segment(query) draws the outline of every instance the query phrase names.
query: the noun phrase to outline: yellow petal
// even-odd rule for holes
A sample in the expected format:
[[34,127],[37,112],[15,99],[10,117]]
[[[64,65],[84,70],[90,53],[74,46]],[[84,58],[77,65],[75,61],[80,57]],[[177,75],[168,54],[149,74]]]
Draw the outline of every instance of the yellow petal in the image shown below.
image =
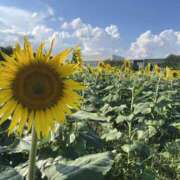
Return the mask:
[[64,102],[60,101],[59,101],[57,105],[59,109],[60,109],[66,113],[68,115],[72,113],[71,111]]
[[25,37],[24,40],[24,48],[28,55],[30,60],[32,61],[34,58],[33,50],[32,46],[27,37]]
[[72,108],[79,109],[81,100],[82,99],[81,96],[80,96],[76,93],[70,90],[64,90],[63,94],[65,95],[61,98],[62,103],[63,101],[64,103],[65,104],[71,106]]
[[18,51],[17,52],[21,50],[20,44],[18,43],[16,43],[14,51]]
[[42,42],[39,46],[37,50],[36,56],[36,60],[44,60],[45,59],[43,53],[43,51],[45,44]]
[[67,98],[69,100],[73,100],[71,101],[77,100],[81,100],[82,98],[80,95],[73,91],[69,89],[64,89],[63,94],[64,92],[64,98]]
[[0,120],[0,125],[6,121],[11,115],[15,109],[17,105],[17,101],[11,100],[9,100],[0,110],[0,115],[1,119]]
[[2,71],[0,74],[1,78],[0,79],[4,80],[5,79],[10,80],[10,81],[14,79],[15,77],[15,73],[6,71]]
[[54,41],[54,38],[51,42],[50,48],[48,52],[47,51],[46,60],[47,62],[51,56],[52,51],[55,39]]
[[5,71],[11,73],[16,73],[18,69],[18,64],[13,62],[13,58],[12,60],[8,61],[10,62],[4,61],[0,64],[3,65],[1,67],[2,71],[0,72]]
[[14,54],[14,55],[16,59],[19,63],[19,65],[23,64],[21,65],[27,64],[28,60],[28,58],[23,50],[18,51],[20,52],[15,51]]
[[11,89],[8,89],[4,90],[0,90],[0,104],[3,103],[3,104],[7,102],[8,100],[12,98],[13,94],[12,95],[12,90]]
[[28,122],[27,129],[28,133],[32,127],[32,123],[34,120],[34,111],[31,111],[29,115]]
[[52,110],[48,109],[45,111],[45,117],[47,125],[49,128],[49,132],[51,128],[53,123],[53,116],[52,118],[53,114],[52,116],[51,111]]
[[40,138],[41,128],[40,116],[40,112],[38,111],[35,112],[35,117],[34,124],[35,130],[37,134],[38,138]]
[[51,110],[51,114],[52,114],[54,120],[57,121],[59,120],[58,114],[56,112],[55,108],[53,107],[49,110]]
[[39,112],[39,117],[40,125],[42,136],[44,136],[45,126],[44,125],[43,112],[41,109]]
[[8,55],[1,51],[0,52],[6,63],[7,62],[17,64],[16,59],[15,61],[14,57]]
[[64,77],[68,76],[72,74],[76,71],[77,71],[77,65],[71,64],[62,64],[64,65],[60,65],[57,70],[58,70],[58,72],[62,75],[60,76]]
[[69,80],[65,80],[64,82],[65,88],[70,89],[68,88],[73,89],[80,90],[85,89],[85,86],[81,84],[78,82],[74,81],[70,79]]
[[0,78],[0,89],[9,89],[11,86],[11,81],[3,80]]
[[64,62],[67,57],[68,57],[72,50],[72,48],[67,48],[69,49],[66,49],[62,52],[61,52],[53,57],[52,62],[56,64],[59,64]]
[[46,118],[45,111],[41,110],[40,112],[41,120],[42,124],[41,122],[42,126],[42,134],[44,137],[48,137],[49,131],[49,127],[47,123]]
[[57,105],[56,107],[55,105],[54,110],[58,117],[57,121],[58,119],[58,123],[59,122],[63,124],[65,120],[65,115],[61,108],[60,109]]
[[22,108],[22,112],[21,112],[23,116],[22,117],[19,124],[18,131],[18,132],[21,137],[23,130],[23,129],[25,125],[25,124],[27,121],[28,116],[29,112],[28,114],[28,109],[24,107]]
[[11,134],[15,129],[15,128],[19,123],[22,117],[22,108],[21,104],[18,104],[12,118],[11,123],[8,129],[8,134]]

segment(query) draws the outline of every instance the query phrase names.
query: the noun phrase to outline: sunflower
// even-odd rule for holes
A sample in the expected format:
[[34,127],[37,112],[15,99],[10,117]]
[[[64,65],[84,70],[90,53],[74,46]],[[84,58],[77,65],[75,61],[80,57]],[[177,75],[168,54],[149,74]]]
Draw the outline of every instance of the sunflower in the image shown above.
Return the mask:
[[124,59],[123,64],[121,68],[121,70],[127,74],[131,74],[132,72],[132,64],[130,60],[125,60]]
[[155,63],[154,70],[154,71],[157,77],[158,75],[158,78],[161,74],[161,70],[160,67],[156,64]]
[[13,56],[9,56],[1,52],[2,55],[5,60],[0,67],[0,124],[4,123],[9,118],[11,122],[8,128],[8,133],[16,132],[21,135],[25,127],[29,131],[34,128],[38,137],[47,137],[53,129],[55,122],[64,123],[66,115],[71,113],[71,110],[79,108],[81,100],[81,96],[77,94],[77,90],[83,89],[83,85],[69,78],[77,70],[76,65],[72,64],[68,64],[64,62],[71,51],[71,49],[67,49],[53,57],[51,55],[53,43],[52,41],[50,50],[46,53],[43,52],[44,47],[44,43],[41,43],[38,48],[35,54],[30,43],[26,37],[24,40],[24,46],[22,49],[18,43],[13,52]]
[[172,80],[173,78],[173,72],[172,74],[173,71],[168,67],[165,68],[164,76],[165,80]]
[[145,74],[146,76],[150,76],[151,74],[151,65],[152,64],[148,63],[145,68]]

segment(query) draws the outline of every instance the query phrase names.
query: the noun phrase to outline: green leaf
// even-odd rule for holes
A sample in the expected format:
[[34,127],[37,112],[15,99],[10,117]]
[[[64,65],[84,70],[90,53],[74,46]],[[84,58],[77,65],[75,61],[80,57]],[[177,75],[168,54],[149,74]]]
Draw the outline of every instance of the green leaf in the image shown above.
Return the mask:
[[167,159],[170,159],[171,158],[171,154],[169,152],[165,151],[165,152],[160,153],[160,155]]
[[0,165],[0,180],[23,180],[23,178],[14,168],[7,166]]
[[146,132],[143,130],[137,130],[136,134],[137,132],[137,139],[140,140],[144,139],[145,137]]
[[148,114],[152,111],[151,110],[152,103],[146,102],[144,103],[139,103],[134,105],[134,114],[140,114],[138,113],[144,114]]
[[101,116],[96,113],[92,113],[84,111],[79,111],[77,112],[71,116],[71,118],[79,120],[88,120],[97,121],[101,121],[104,122],[102,121],[107,122],[109,119],[107,117]]
[[159,120],[153,119],[155,120],[146,120],[145,123],[147,125],[158,127],[159,126],[163,126],[165,123],[165,121],[161,119]]
[[148,129],[148,137],[150,138],[154,136],[155,134],[156,136],[157,131],[155,127],[151,126],[149,126]]
[[26,136],[28,137],[23,137],[25,138],[21,139],[20,140],[16,147],[11,150],[14,152],[29,152],[31,148],[31,136]]
[[124,152],[129,153],[135,151],[137,147],[137,144],[133,144],[135,143],[131,144],[125,144],[122,146],[121,147]]
[[[179,130],[180,130],[180,122],[175,122],[171,124],[171,125]],[[180,120],[179,119],[179,121],[180,121]]]
[[103,90],[107,90],[108,91],[113,89],[115,87],[112,85],[108,86]]
[[42,161],[40,161],[36,164],[41,167],[40,168],[43,175],[47,176],[48,179],[59,180],[90,180],[94,179],[98,180],[102,180],[105,178],[104,177],[111,168],[113,163],[112,156],[110,152],[103,152],[105,153],[100,153],[84,156],[77,159],[73,161],[67,161],[61,158],[61,157],[54,159],[49,159]]
[[127,109],[127,106],[125,105],[116,106],[112,107],[108,104],[105,104],[100,110],[103,114],[107,116],[111,115],[118,114],[121,112],[123,112],[126,107]]
[[149,149],[147,145],[137,141],[136,141],[131,144],[125,144],[122,146],[121,147],[123,151],[127,153],[131,153],[135,152],[136,154],[137,155],[142,158],[143,158],[143,159],[148,157],[149,153]]
[[69,139],[70,137],[69,142],[70,140],[70,144],[74,142],[76,138],[76,137],[75,133],[71,133]]
[[119,114],[116,119],[115,118],[116,123],[121,123],[125,121],[128,121],[129,122],[133,120],[134,116],[134,114],[127,115],[127,116]]
[[143,180],[155,180],[155,178],[156,180],[155,175],[152,171],[153,170],[147,169],[143,172],[143,173],[141,177],[142,177]]
[[138,140],[146,140],[154,136],[155,134],[156,136],[157,131],[155,127],[151,126],[150,127],[149,125],[147,130],[137,130],[137,136]]
[[122,138],[122,134],[120,131],[119,133],[117,129],[112,129],[114,130],[110,130],[106,133],[101,136],[101,138],[107,140],[105,141],[109,141],[118,140],[121,136]]

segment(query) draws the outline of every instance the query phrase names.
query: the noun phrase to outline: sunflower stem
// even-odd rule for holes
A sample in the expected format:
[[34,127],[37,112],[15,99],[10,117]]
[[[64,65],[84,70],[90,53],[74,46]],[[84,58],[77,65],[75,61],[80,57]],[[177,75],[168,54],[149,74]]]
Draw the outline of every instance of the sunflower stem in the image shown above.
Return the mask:
[[36,160],[37,144],[37,135],[33,126],[32,131],[32,137],[31,148],[29,156],[29,167],[28,176],[28,180],[35,180],[35,172]]

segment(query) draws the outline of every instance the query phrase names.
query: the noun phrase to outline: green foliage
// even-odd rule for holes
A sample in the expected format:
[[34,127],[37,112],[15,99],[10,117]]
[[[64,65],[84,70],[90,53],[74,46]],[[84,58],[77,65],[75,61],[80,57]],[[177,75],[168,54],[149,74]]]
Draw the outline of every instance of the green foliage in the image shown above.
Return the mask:
[[8,180],[6,179],[11,180],[23,180],[23,176],[20,175],[14,168],[6,166],[0,165],[0,172],[1,176],[0,174],[0,180]]
[[161,153],[168,152],[166,147],[169,142],[174,143],[180,138],[180,135],[178,127],[180,105],[179,101],[180,97],[179,90],[180,89],[179,80],[172,82],[161,80],[154,77],[149,78],[143,77],[116,77],[112,75],[108,76],[101,76],[92,78],[86,77],[86,79],[90,87],[85,94],[85,108],[90,105],[94,107],[93,112],[96,111],[110,119],[108,123],[101,125],[101,139],[105,140],[106,149],[111,150],[115,150],[116,154],[114,161],[114,165],[108,178],[115,179],[179,179],[179,161],[177,161],[178,157],[180,154],[179,147],[171,154],[169,159],[165,158]]
[[[56,133],[48,139],[45,139],[38,144],[37,179],[72,179],[94,179],[115,180],[119,179],[126,180],[171,180],[180,179],[180,163],[179,159],[180,155],[180,126],[179,122],[180,118],[180,101],[180,80],[170,81],[166,81],[153,77],[130,77],[110,75],[94,75],[86,72],[79,75],[77,74],[75,78],[89,86],[83,94],[84,98],[83,104],[81,110],[68,117],[65,126],[56,126]],[[8,137],[5,130],[8,125],[8,123],[0,127],[0,169],[9,168],[5,173],[2,169],[4,177],[10,177],[13,173],[19,177],[26,176],[27,172],[27,163],[30,140],[28,136],[24,136],[22,140],[15,136]]]
[[84,156],[77,159],[73,161],[66,161],[59,157],[55,159],[48,159],[44,161],[38,163],[39,166],[44,168],[41,168],[42,173],[48,177],[48,179],[52,179],[57,180],[61,179],[62,180],[73,180],[75,179],[82,180],[86,179],[89,180],[93,179],[102,180],[104,179],[104,175],[111,169],[113,162],[111,153],[107,152],[103,152],[105,153],[99,153],[91,155]]

